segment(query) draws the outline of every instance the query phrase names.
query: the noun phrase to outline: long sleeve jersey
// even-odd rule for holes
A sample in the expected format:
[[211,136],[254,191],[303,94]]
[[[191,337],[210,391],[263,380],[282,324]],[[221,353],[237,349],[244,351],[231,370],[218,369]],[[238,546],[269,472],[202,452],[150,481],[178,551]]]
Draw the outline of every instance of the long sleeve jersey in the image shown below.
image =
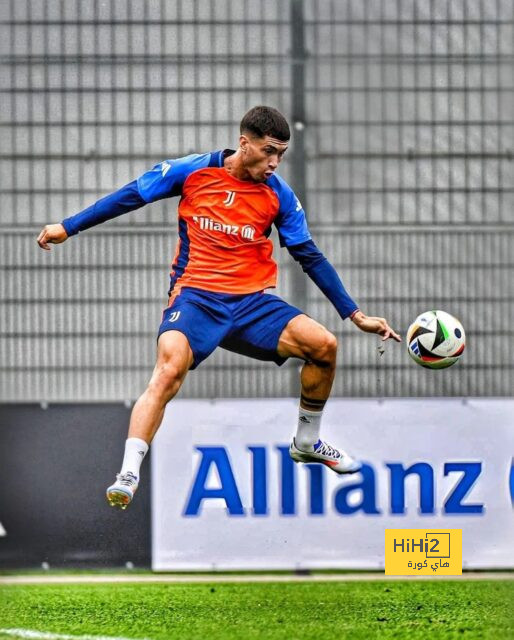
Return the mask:
[[331,301],[343,318],[352,314],[358,307],[348,294],[334,269],[312,241],[303,208],[293,191],[281,177],[275,174],[263,183],[239,180],[226,171],[223,160],[234,151],[224,150],[203,154],[195,154],[159,163],[136,180],[77,214],[65,219],[62,223],[69,236],[152,202],[179,195],[178,216],[179,239],[171,267],[170,291],[178,292],[184,286],[200,288],[209,291],[233,294],[247,294],[276,286],[277,266],[272,256],[273,244],[269,237],[274,224],[277,229],[281,246],[287,247],[291,254]]

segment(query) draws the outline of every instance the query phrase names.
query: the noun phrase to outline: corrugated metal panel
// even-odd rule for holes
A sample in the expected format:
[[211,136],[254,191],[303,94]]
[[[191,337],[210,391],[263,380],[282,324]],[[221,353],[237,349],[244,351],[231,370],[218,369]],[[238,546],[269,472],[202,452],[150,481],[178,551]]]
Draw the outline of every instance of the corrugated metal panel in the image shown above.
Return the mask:
[[511,104],[514,90],[514,5],[510,0],[430,2],[408,0],[367,2],[310,0],[305,3],[307,10],[306,40],[310,54],[306,68],[307,147],[309,151],[308,189],[312,220],[318,223],[371,224],[411,224],[514,223],[514,174],[512,143],[514,136],[514,112]]
[[[166,300],[168,263],[175,237],[166,230],[142,232],[118,231],[113,226],[91,231],[42,253],[35,243],[35,232],[9,232],[0,237],[2,333],[0,337],[0,401],[134,400],[142,391],[152,371],[155,355],[155,335]],[[379,338],[361,333],[348,320],[343,324],[332,307],[312,283],[309,287],[306,311],[336,333],[340,340],[340,365],[333,392],[339,396],[412,396],[455,395],[459,396],[512,395],[514,363],[508,346],[513,339],[514,265],[512,250],[514,231],[496,230],[421,231],[400,229],[315,230],[316,240],[341,274],[349,290],[369,315],[384,315],[402,334],[419,312],[440,307],[461,318],[468,335],[468,349],[461,363],[442,373],[419,368],[409,359],[404,346],[388,342],[384,356],[378,356]],[[181,392],[181,397],[263,397],[296,394],[298,360],[279,368],[219,350],[196,371],[190,374]],[[276,251],[282,264],[279,294],[293,302],[292,270],[297,268],[285,250]]]
[[[0,96],[3,105],[0,117],[1,150],[0,157],[2,210],[0,225],[46,223],[50,214],[65,217],[130,181],[163,159],[237,145],[238,124],[244,112],[257,103],[271,104],[288,113],[290,77],[288,50],[291,42],[287,2],[240,0],[208,2],[172,1],[88,2],[13,0],[0,3],[0,43],[2,58]],[[123,221],[123,225],[160,224],[167,222],[166,205],[156,205],[142,224],[136,214]]]
[[[273,1],[175,2],[88,3],[13,1],[2,3],[2,98],[5,103],[1,118],[2,224],[46,223],[49,213],[70,214],[131,179],[164,158],[236,144],[239,117],[253,104],[270,103],[290,114],[291,66],[290,3]],[[437,2],[402,0],[396,2],[305,0],[305,92],[308,198],[313,223],[386,224],[512,223],[514,198],[513,116],[514,6],[510,0]],[[166,221],[166,206],[155,206],[144,224]],[[122,224],[142,224],[136,214]]]
[[[9,0],[0,4],[0,197],[1,325],[0,400],[113,400],[137,398],[149,378],[155,354],[155,335],[167,289],[167,264],[172,255],[175,205],[163,200],[44,253],[35,246],[36,226],[63,218],[131,179],[162,158],[237,144],[237,123],[246,109],[258,103],[271,104],[292,115],[292,65],[302,65],[305,121],[297,124],[306,147],[306,205],[320,245],[338,268],[352,292],[368,313],[384,314],[402,332],[419,311],[438,305],[462,317],[471,344],[462,364],[443,373],[429,373],[410,364],[401,348],[391,344],[379,359],[375,338],[363,335],[347,322],[341,327],[334,311],[313,287],[308,288],[305,309],[341,336],[341,367],[333,391],[339,395],[511,395],[513,362],[509,354],[514,306],[511,247],[514,224],[513,108],[514,5],[510,0],[437,2],[411,1],[299,0],[305,20],[305,55],[292,60],[291,2],[228,0],[200,3],[186,0],[119,3]],[[219,351],[187,380],[182,396],[286,396],[297,392],[297,364],[287,364],[281,369]],[[282,293],[294,303],[298,288],[297,267],[283,256]],[[296,174],[286,159],[281,174],[293,181]]]

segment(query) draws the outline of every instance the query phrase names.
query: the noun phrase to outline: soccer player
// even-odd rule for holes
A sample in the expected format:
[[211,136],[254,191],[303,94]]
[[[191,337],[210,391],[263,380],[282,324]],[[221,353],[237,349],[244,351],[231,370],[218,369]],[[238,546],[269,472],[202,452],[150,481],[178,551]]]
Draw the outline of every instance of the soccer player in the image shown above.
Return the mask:
[[290,455],[297,462],[320,462],[339,474],[356,473],[362,465],[345,452],[320,439],[321,416],[335,376],[337,344],[335,336],[319,323],[280,298],[264,291],[276,285],[277,266],[272,257],[273,246],[269,237],[273,223],[277,229],[280,241],[335,307],[342,319],[349,318],[360,330],[381,335],[383,339],[401,340],[384,318],[366,316],[346,291],[337,273],[311,239],[304,210],[289,185],[275,173],[288,147],[290,132],[286,118],[274,108],[257,106],[244,115],[240,125],[239,148],[192,155],[159,163],[139,178],[60,223],[45,226],[37,240],[40,247],[47,250],[79,232],[160,199],[178,196],[178,244],[172,266],[168,301],[158,332],[157,361],[148,386],[133,407],[121,470],[112,486],[106,490],[110,505],[127,508],[138,486],[141,463],[162,420],[166,404],[177,394],[189,370],[194,369],[219,346],[234,352],[281,365],[290,357],[302,359],[301,392],[297,430],[290,446]]

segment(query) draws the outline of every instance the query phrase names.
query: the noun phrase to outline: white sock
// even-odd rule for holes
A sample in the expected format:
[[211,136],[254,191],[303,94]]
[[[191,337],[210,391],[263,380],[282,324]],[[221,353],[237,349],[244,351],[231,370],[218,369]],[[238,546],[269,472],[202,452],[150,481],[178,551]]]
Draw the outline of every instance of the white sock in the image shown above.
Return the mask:
[[295,437],[296,446],[300,449],[306,451],[313,451],[314,445],[318,442],[321,424],[322,411],[314,412],[300,407],[299,412],[299,417],[297,431]]
[[122,466],[120,473],[122,474],[130,472],[139,479],[139,473],[141,464],[149,448],[148,444],[143,439],[132,437],[126,440],[125,447],[125,451]]

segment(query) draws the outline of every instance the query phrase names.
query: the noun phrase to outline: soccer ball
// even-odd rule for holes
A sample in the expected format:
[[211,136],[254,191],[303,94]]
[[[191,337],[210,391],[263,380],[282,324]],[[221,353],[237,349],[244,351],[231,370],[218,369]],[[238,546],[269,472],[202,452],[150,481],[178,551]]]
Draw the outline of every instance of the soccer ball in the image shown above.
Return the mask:
[[435,310],[421,313],[410,326],[407,332],[407,351],[414,361],[422,366],[433,369],[441,369],[451,366],[459,359],[465,348],[465,333],[462,325],[455,317],[441,310]]

